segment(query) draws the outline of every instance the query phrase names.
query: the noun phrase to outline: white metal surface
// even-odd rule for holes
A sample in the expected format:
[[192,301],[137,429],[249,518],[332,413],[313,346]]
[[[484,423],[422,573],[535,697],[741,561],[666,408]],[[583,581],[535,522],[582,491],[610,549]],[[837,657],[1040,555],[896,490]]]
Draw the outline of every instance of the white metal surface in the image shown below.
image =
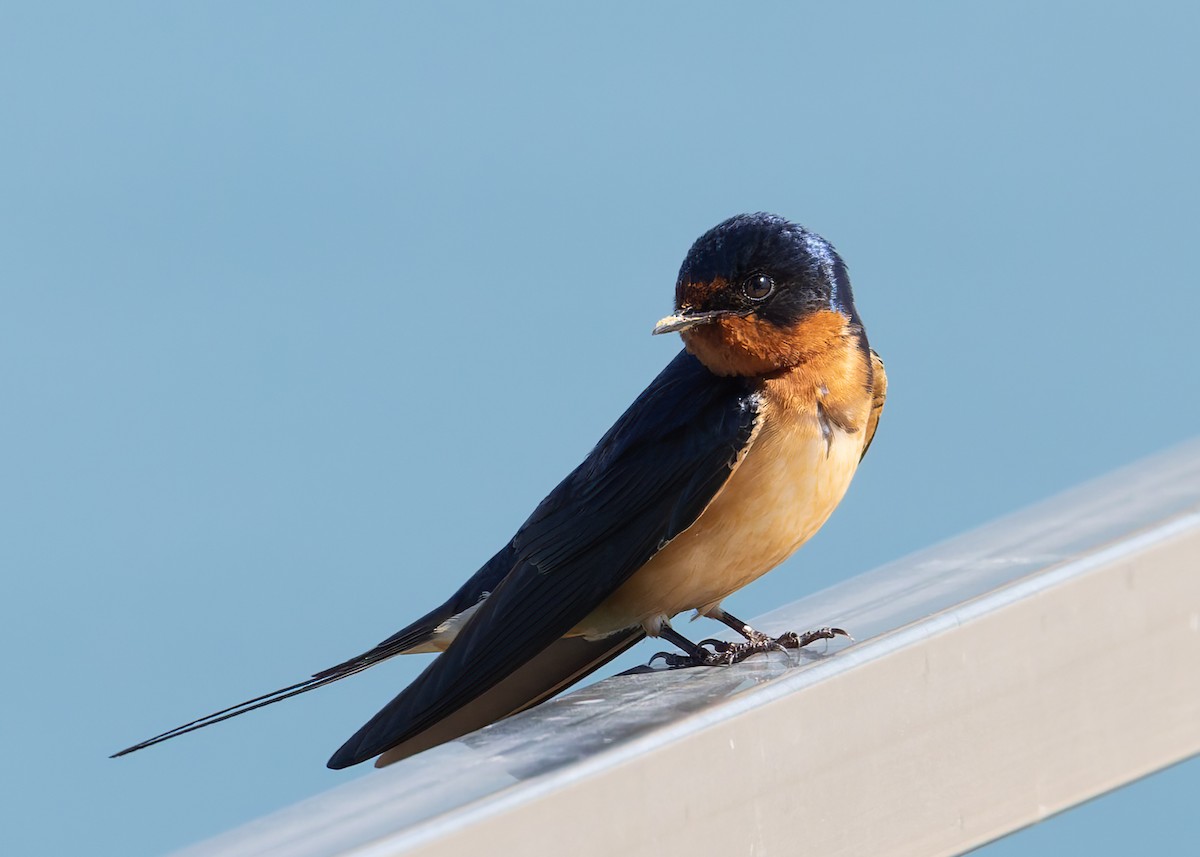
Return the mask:
[[792,658],[772,654],[734,667],[614,677],[184,851],[185,855],[344,855],[569,853],[583,855],[687,853],[758,854],[957,854],[1200,751],[1200,441],[1193,441],[982,528],[775,611],[752,624],[773,632],[831,623],[852,629],[860,641]]

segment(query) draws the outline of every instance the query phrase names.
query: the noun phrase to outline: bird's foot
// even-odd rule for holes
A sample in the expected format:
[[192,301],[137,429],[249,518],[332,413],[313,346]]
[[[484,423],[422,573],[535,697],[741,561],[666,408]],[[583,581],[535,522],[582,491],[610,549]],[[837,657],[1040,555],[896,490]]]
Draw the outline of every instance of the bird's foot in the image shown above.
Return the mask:
[[743,633],[747,638],[746,642],[732,643],[710,639],[701,641],[700,646],[711,646],[713,653],[708,665],[739,663],[753,655],[775,651],[784,652],[789,649],[799,649],[819,640],[829,640],[841,635],[853,640],[846,631],[839,628],[825,627],[800,634],[790,631],[775,638],[747,626]]
[[660,658],[669,669],[699,666],[725,666],[738,663],[756,654],[802,648],[818,640],[829,640],[841,635],[854,640],[844,629],[833,627],[824,627],[801,634],[790,632],[774,637],[759,631],[723,613],[721,619],[747,638],[745,642],[734,643],[713,639],[706,639],[697,644],[689,641],[678,634],[667,624],[660,630],[663,637],[681,648],[683,652],[659,652],[650,659],[647,666],[652,666]]
[[[648,665],[653,665],[656,660],[662,659],[667,668],[672,669],[700,666],[712,666],[725,665],[736,662],[728,659],[727,651],[732,645],[723,641],[709,640],[700,642],[696,651],[692,653],[672,652],[659,652],[650,658]],[[705,646],[712,646],[712,650],[706,649]]]
[[735,643],[713,639],[707,639],[700,642],[693,653],[671,652],[659,652],[649,660],[648,667],[661,658],[667,668],[672,669],[701,666],[725,666],[739,663],[755,654],[803,648],[819,640],[830,640],[842,635],[853,642],[852,638],[843,628],[825,627],[799,634],[790,631],[775,638],[747,626],[743,632],[748,638],[745,642]]
[[[845,636],[853,643],[853,638],[843,628],[825,627],[799,634],[788,632],[775,638],[757,630],[718,606],[707,615],[727,625],[746,638],[747,642],[739,645],[747,652],[741,655],[738,660],[758,652],[785,649],[802,648],[818,640],[828,640],[838,636]],[[704,641],[709,644],[714,641]]]
[[791,632],[784,633],[774,640],[779,646],[790,649],[797,649],[805,647],[818,640],[831,640],[838,636],[843,636],[854,643],[854,639],[846,630],[836,627],[825,627],[808,631],[803,634],[798,634]]

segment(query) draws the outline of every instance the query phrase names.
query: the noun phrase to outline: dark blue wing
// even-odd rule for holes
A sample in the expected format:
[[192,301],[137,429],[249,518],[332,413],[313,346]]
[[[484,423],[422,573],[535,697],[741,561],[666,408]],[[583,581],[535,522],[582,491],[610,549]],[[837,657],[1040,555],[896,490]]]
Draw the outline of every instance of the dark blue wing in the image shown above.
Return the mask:
[[624,582],[669,540],[692,524],[724,484],[737,457],[751,439],[758,414],[756,397],[743,379],[714,377],[694,358],[682,351],[609,430],[581,465],[548,495],[512,539],[513,567],[450,646],[417,679],[342,746],[328,764],[336,769],[361,762],[417,735],[480,696],[571,629]]

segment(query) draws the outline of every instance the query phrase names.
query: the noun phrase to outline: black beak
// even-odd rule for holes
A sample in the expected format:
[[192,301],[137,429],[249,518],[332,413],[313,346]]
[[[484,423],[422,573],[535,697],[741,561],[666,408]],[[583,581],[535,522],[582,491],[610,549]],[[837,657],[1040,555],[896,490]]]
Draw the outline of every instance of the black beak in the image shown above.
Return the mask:
[[652,330],[652,335],[681,331],[694,326],[711,322],[730,313],[722,310],[702,312],[694,312],[686,310],[661,319]]

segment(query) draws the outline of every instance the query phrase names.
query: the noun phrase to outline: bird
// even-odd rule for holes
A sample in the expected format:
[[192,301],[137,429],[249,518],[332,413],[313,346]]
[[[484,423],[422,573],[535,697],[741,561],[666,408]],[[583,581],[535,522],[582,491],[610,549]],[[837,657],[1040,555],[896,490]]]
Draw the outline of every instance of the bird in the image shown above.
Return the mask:
[[[615,422],[581,463],[550,492],[504,546],[444,602],[373,648],[297,683],[184,724],[113,754],[118,757],[345,678],[398,654],[438,652],[424,671],[342,745],[326,763],[335,770],[376,758],[376,766],[387,765],[536,705],[611,661],[646,636],[661,638],[681,651],[658,654],[669,668],[728,665],[771,649],[792,648],[846,633],[835,627],[771,638],[723,610],[722,600],[780,564],[816,533],[840,502],[875,435],[887,394],[887,374],[856,310],[846,265],[832,245],[814,232],[773,213],[732,216],[698,237],[686,255],[676,280],[674,312],[654,325],[653,335],[679,332],[684,347]],[[741,634],[745,642],[691,641],[675,630],[671,620],[687,611],[722,622]]]

